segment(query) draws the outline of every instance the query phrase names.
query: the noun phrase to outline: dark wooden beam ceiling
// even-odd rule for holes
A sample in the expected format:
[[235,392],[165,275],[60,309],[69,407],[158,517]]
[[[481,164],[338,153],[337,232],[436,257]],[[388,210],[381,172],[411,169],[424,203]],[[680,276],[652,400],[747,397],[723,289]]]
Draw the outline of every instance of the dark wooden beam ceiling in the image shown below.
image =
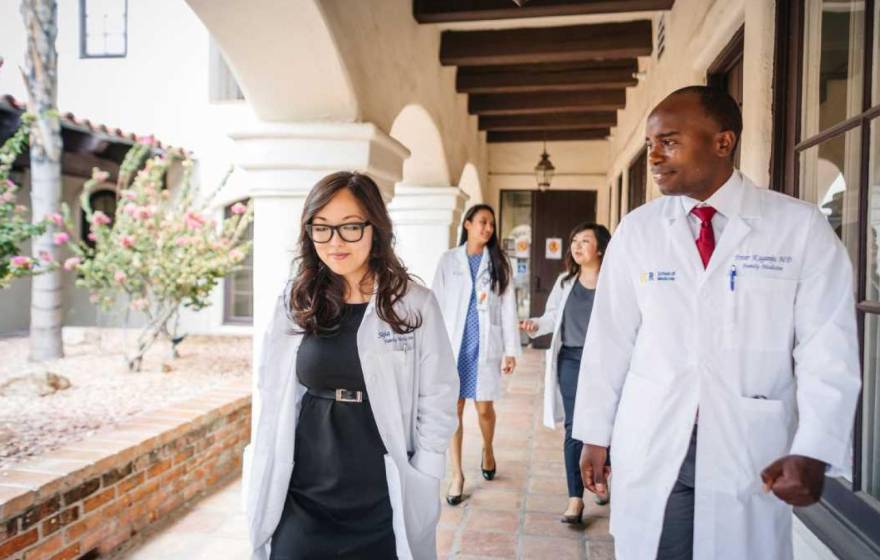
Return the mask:
[[648,19],[628,22],[557,27],[512,29],[484,31],[445,31],[441,37],[440,61],[444,65],[466,66],[589,61],[607,59],[626,59],[650,55],[652,51],[652,23]]
[[475,95],[469,96],[468,108],[471,114],[488,115],[511,115],[535,113],[565,113],[595,111],[603,112],[616,110],[624,107],[626,100],[625,89],[578,92],[560,92],[525,94],[497,94]]
[[516,18],[618,13],[638,11],[667,10],[672,8],[675,0],[531,0],[522,7],[518,7],[510,0],[413,0],[413,10],[415,19],[420,23],[434,23]]
[[582,113],[563,113],[483,116],[479,117],[479,130],[555,130],[600,129],[616,126],[617,122],[616,112],[586,112]]
[[608,129],[584,129],[580,130],[561,130],[539,131],[489,131],[487,134],[487,142],[492,143],[521,142],[560,141],[595,140],[601,140],[606,138],[610,132]]
[[636,85],[638,80],[633,76],[637,69],[637,61],[633,59],[620,62],[618,66],[585,66],[560,70],[547,70],[544,65],[491,66],[485,67],[462,67],[457,70],[456,88],[459,93],[500,93],[562,91],[585,91],[603,89],[618,89]]

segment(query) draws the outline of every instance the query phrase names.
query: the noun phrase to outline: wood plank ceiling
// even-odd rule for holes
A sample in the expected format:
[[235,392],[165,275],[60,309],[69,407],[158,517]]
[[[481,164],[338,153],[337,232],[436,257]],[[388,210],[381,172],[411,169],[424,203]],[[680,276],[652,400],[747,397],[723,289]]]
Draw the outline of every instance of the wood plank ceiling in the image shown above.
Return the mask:
[[[581,140],[605,138],[616,124],[617,110],[625,106],[627,87],[636,85],[637,57],[651,55],[653,46],[652,23],[647,18],[631,21],[560,26],[478,30],[447,30],[441,34],[440,61],[444,66],[457,66],[456,90],[469,95],[469,112],[479,116],[479,129],[487,131],[488,142],[512,142],[550,140]],[[413,0],[414,16],[419,23],[440,23],[591,14],[609,14],[671,9],[675,0],[529,0],[520,8],[511,0]]]

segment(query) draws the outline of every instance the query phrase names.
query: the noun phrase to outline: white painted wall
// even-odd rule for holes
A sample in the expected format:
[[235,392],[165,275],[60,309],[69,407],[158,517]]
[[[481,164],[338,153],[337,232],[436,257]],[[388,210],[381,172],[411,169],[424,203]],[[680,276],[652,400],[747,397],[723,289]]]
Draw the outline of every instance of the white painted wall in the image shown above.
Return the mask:
[[[610,184],[623,173],[623,206],[627,205],[627,168],[644,145],[644,124],[650,110],[670,93],[680,87],[705,84],[707,70],[741,26],[745,23],[744,60],[744,90],[743,111],[744,129],[742,143],[741,170],[759,185],[767,185],[769,178],[770,150],[772,142],[772,92],[773,50],[775,31],[775,0],[678,0],[671,11],[665,14],[666,34],[666,49],[658,62],[656,55],[640,59],[640,67],[646,76],[637,86],[628,89],[626,109],[618,112],[618,126],[612,129],[610,144],[611,159],[606,182]],[[660,194],[649,177],[648,200]]]
[[[59,2],[59,31],[57,40],[59,83],[58,104],[62,113],[71,112],[78,118],[141,135],[153,135],[164,143],[183,147],[192,152],[197,164],[196,181],[207,191],[213,191],[234,161],[234,145],[228,134],[258,121],[247,101],[209,102],[209,32],[183,0],[128,2],[128,52],[125,58],[79,59],[79,2]],[[6,60],[0,71],[0,95],[11,94],[22,101],[26,99],[26,92],[17,68],[23,65],[25,37],[17,2],[0,2],[0,55]],[[94,321],[95,311],[82,290],[73,287],[71,279],[65,278],[66,324],[81,325]],[[223,321],[222,288],[213,295],[214,304],[199,314],[187,314],[185,327],[192,332],[216,331]],[[0,321],[0,332],[21,328],[27,309],[11,291],[0,292],[0,311],[11,305],[17,310]],[[241,173],[236,173],[218,199],[218,203],[233,201],[247,195]],[[65,199],[76,200],[79,191],[65,184]],[[21,282],[14,290],[29,293],[27,282]],[[223,327],[232,332],[242,332],[242,327]],[[215,217],[222,217],[222,206]]]

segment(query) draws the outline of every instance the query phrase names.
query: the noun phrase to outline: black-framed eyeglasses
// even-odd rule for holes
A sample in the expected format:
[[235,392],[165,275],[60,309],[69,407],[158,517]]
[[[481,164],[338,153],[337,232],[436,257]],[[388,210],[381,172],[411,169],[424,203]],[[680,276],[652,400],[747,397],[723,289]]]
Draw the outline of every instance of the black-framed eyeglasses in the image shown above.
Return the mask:
[[307,234],[314,243],[326,243],[330,242],[335,232],[343,241],[351,243],[358,242],[363,238],[365,227],[372,225],[368,222],[360,223],[347,223],[338,225],[318,224],[308,224],[305,226]]

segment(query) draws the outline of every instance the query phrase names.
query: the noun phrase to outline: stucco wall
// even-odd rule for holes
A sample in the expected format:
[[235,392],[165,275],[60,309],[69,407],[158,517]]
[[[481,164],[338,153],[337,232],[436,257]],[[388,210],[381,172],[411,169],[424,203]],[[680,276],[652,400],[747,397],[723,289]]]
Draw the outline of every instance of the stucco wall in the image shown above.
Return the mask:
[[[677,0],[673,9],[665,14],[666,48],[659,61],[656,56],[640,58],[640,68],[645,75],[637,86],[628,89],[626,109],[618,111],[618,126],[612,130],[610,143],[611,161],[607,176],[607,184],[615,181],[618,175],[623,174],[623,205],[627,205],[627,168],[644,144],[644,125],[649,111],[667,95],[680,87],[706,83],[706,72],[740,27],[745,25],[744,66],[743,131],[741,165],[743,172],[761,185],[766,185],[769,178],[772,114],[772,85],[775,0]],[[649,176],[648,199],[660,195]],[[661,16],[655,18],[655,29]]]

